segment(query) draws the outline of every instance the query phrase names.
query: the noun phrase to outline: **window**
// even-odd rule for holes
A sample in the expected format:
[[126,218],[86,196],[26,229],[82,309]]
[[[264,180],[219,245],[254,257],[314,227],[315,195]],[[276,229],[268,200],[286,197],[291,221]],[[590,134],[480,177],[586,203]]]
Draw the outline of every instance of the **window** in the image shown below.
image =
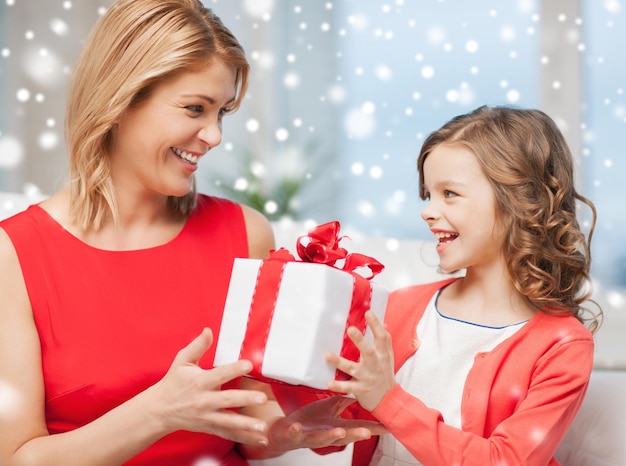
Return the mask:
[[623,12],[618,1],[606,1],[600,2],[584,1],[583,6],[585,48],[582,72],[584,84],[583,105],[585,122],[584,129],[583,167],[586,193],[597,205],[599,220],[594,241],[594,276],[602,286],[626,288],[626,243],[625,239],[626,223],[626,210],[624,206],[626,195],[626,108],[626,76],[623,65],[623,46],[626,42],[626,32]]
[[[202,191],[241,197],[274,218],[284,215],[320,222],[338,218],[344,226],[369,234],[409,238],[430,238],[419,216],[422,204],[417,195],[416,157],[424,137],[450,118],[482,104],[512,104],[545,109],[559,122],[579,159],[580,190],[597,204],[599,219],[594,242],[594,277],[605,287],[626,287],[626,218],[624,214],[626,130],[625,78],[620,48],[626,41],[626,28],[620,1],[518,0],[507,2],[492,0],[379,0],[332,0],[321,2],[286,0],[243,1],[207,0],[245,46],[253,68],[249,93],[240,112],[225,119],[223,143],[205,158],[197,180]],[[64,85],[79,44],[96,18],[100,5],[97,0],[79,2],[42,3],[34,14],[23,2],[1,2],[0,12],[0,190],[21,190],[25,183],[33,183],[46,193],[57,189],[66,172],[62,133]],[[36,81],[45,65],[55,73],[49,80]]]
[[354,2],[339,2],[336,14],[340,20],[338,28],[345,30],[337,45],[342,57],[338,62],[346,97],[344,105],[339,148],[344,184],[340,215],[358,228],[381,234],[402,237],[431,236],[419,215],[423,206],[418,197],[416,159],[424,137],[455,115],[467,112],[482,104],[514,104],[530,107],[539,106],[540,63],[538,59],[540,24],[536,10],[518,2],[455,2],[453,14],[451,2],[429,1],[427,7],[424,2]]

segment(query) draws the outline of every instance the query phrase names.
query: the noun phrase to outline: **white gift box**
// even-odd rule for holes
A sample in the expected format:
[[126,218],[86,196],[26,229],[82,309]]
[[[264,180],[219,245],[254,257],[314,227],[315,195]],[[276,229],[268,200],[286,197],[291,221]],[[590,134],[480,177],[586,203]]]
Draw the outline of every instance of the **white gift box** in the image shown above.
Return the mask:
[[[272,315],[268,317],[266,328],[257,328],[253,332],[267,333],[265,348],[255,348],[255,351],[263,351],[261,374],[263,378],[281,381],[293,385],[302,385],[326,391],[328,382],[336,378],[336,369],[326,362],[324,356],[328,352],[341,354],[351,308],[355,278],[353,274],[324,264],[294,261],[285,263]],[[218,366],[239,360],[248,322],[253,297],[262,260],[252,259],[235,259],[213,365]],[[389,291],[382,286],[368,281],[371,291],[370,310],[383,322]]]

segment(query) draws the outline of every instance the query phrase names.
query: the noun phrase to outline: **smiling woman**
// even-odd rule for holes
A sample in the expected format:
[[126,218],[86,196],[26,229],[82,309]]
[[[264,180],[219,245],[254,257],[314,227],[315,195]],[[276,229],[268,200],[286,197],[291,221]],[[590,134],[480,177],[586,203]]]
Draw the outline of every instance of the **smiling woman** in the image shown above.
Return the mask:
[[215,58],[208,67],[175,76],[152,88],[126,110],[114,127],[110,158],[111,178],[118,183],[117,192],[124,190],[119,185],[123,179],[129,179],[132,187],[138,179],[146,188],[168,193],[173,198],[181,198],[193,191],[193,174],[197,169],[200,158],[207,152],[220,144],[222,136],[222,120],[226,108],[234,102],[237,91],[236,82],[237,75],[235,67]]
[[305,433],[302,425],[309,418],[296,412],[285,418],[266,385],[242,378],[253,366],[245,359],[213,368],[214,338],[218,336],[234,257],[265,258],[274,245],[270,224],[259,212],[229,200],[196,193],[194,173],[203,154],[221,143],[223,115],[238,108],[247,86],[248,64],[243,48],[218,17],[197,0],[116,0],[103,15],[88,38],[70,79],[66,125],[70,171],[68,186],[0,223],[0,448],[0,464],[105,464],[152,465],[191,464],[208,460],[225,465],[246,465],[248,457],[272,457],[296,448],[346,444],[372,435],[361,421],[339,427],[334,410],[323,410]]
[[[213,25],[209,36],[201,18],[187,17],[167,3],[163,3],[159,8],[149,12],[142,11],[140,3],[127,5],[128,11],[115,5],[108,10],[107,15],[118,21],[113,27],[101,22],[96,25],[90,37],[106,33],[110,38],[111,46],[95,49],[84,48],[75,69],[69,92],[66,122],[67,141],[70,158],[70,175],[74,214],[84,226],[92,222],[97,227],[102,217],[105,203],[116,219],[115,196],[111,195],[109,182],[106,178],[110,171],[109,158],[96,156],[104,149],[109,132],[120,118],[125,118],[124,112],[140,107],[151,95],[156,84],[183,70],[194,71],[205,69],[215,61],[223,73],[232,74],[227,76],[212,76],[212,79],[231,80],[219,84],[229,87],[219,91],[220,105],[230,104],[232,109],[238,108],[247,86],[248,65],[243,51],[218,18],[212,17]],[[191,194],[171,200],[182,213],[187,213],[194,202],[195,190]],[[188,93],[206,93],[206,87],[187,89]],[[93,190],[96,202],[92,204],[84,196]],[[128,38],[131,30],[136,36],[131,42]],[[103,81],[102,74],[113,77]],[[107,102],[104,112],[98,110]],[[217,110],[221,120],[221,106]],[[128,77],[128,70],[132,70],[132,75]],[[212,145],[219,144],[221,137]],[[203,154],[208,148],[199,150]],[[100,30],[107,27],[112,30]]]
[[[0,331],[0,379],[21,398],[12,411],[0,410],[0,458],[2,463],[93,462],[169,464],[174,461],[189,462],[210,452],[226,464],[246,464],[235,443],[267,444],[264,420],[233,412],[229,419],[219,420],[225,407],[251,408],[267,402],[264,392],[237,390],[239,379],[249,368],[244,360],[217,371],[211,371],[211,329],[217,333],[231,265],[234,256],[263,256],[273,243],[269,225],[259,214],[228,201],[196,194],[193,175],[197,166],[175,154],[174,149],[199,156],[220,143],[223,108],[237,108],[246,87],[248,65],[242,47],[214,13],[193,0],[119,0],[112,5],[91,33],[74,69],[69,89],[66,125],[70,167],[69,186],[0,224],[0,296],[3,325]],[[189,278],[203,277],[211,283],[210,297],[205,287],[189,288]],[[200,418],[179,400],[198,401],[205,397]],[[120,425],[130,425],[141,419],[129,435],[115,437]],[[115,347],[101,343],[115,338]],[[184,95],[209,95],[208,100]],[[222,397],[235,396],[225,405]]]

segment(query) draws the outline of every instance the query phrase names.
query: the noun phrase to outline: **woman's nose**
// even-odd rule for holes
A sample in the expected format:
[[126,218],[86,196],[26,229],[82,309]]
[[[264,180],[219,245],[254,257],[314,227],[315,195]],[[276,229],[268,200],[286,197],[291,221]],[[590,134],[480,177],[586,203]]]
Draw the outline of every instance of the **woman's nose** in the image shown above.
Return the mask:
[[221,121],[214,121],[206,124],[200,131],[199,136],[203,143],[207,145],[209,149],[213,148],[217,146],[221,143],[222,133],[222,126]]

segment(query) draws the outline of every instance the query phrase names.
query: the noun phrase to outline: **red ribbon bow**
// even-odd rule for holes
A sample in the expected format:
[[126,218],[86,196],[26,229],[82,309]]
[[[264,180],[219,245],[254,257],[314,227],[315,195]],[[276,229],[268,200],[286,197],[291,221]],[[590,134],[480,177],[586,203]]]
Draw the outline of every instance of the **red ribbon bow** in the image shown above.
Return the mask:
[[[370,269],[370,276],[366,277],[369,280],[384,270],[384,266],[380,262],[373,258],[360,253],[348,253],[346,249],[339,246],[339,242],[347,236],[339,236],[340,224],[338,221],[332,221],[327,223],[317,226],[309,230],[308,235],[300,236],[297,241],[297,253],[303,262],[319,263],[334,266],[338,260],[345,259],[344,265],[340,269],[345,271],[352,272],[361,267],[366,267]],[[270,258],[275,259],[289,261],[294,261],[295,259],[288,250],[281,248],[277,250],[270,251]],[[308,238],[308,242],[303,242]]]
[[[339,247],[339,242],[344,238],[339,236],[340,223],[336,221],[332,221],[310,229],[307,236],[299,236],[297,243],[297,252],[301,259],[306,262],[321,263],[332,266],[340,259],[345,259],[348,254],[346,249]],[[306,238],[310,239],[306,245],[302,241]]]

